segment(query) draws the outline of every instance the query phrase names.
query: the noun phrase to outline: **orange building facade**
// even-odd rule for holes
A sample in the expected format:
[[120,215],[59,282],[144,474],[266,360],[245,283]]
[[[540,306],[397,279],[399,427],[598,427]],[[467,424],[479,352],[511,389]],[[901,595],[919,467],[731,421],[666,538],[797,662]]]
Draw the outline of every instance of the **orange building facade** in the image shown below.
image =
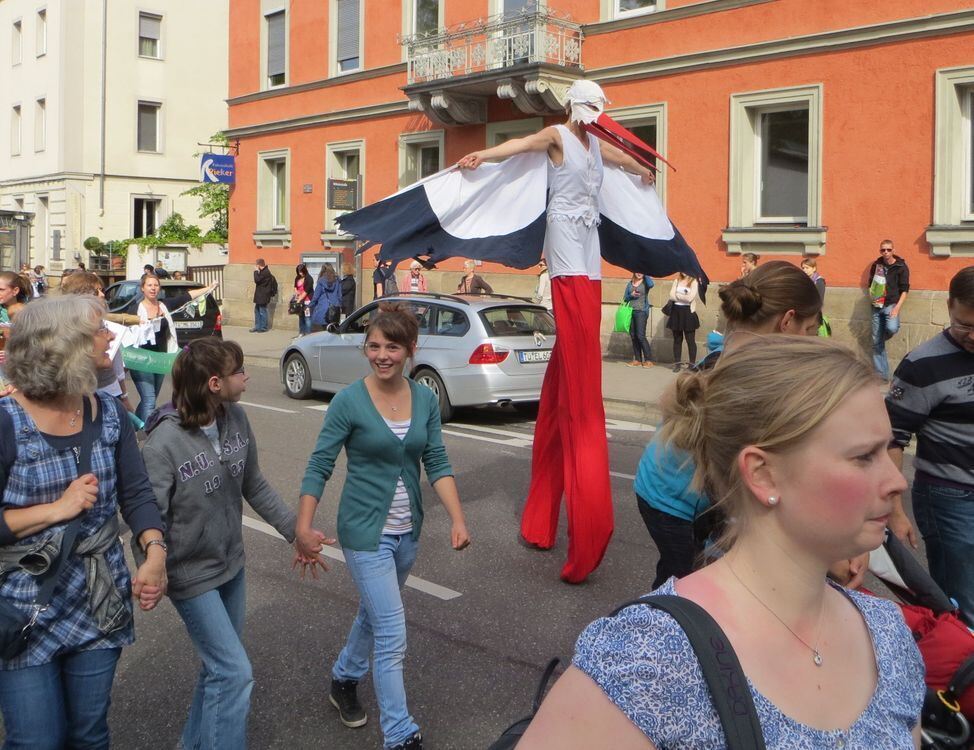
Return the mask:
[[[818,0],[551,0],[538,6],[524,0],[236,0],[230,22],[229,132],[239,143],[237,182],[231,197],[230,258],[226,281],[231,317],[247,316],[253,260],[264,257],[287,291],[296,263],[354,262],[353,242],[337,233],[332,219],[358,195],[359,205],[371,203],[471,152],[559,121],[565,88],[581,75],[600,82],[611,102],[608,112],[656,146],[676,168],[660,175],[659,191],[668,211],[714,281],[736,278],[743,251],[798,262],[803,255],[815,255],[829,288],[825,307],[841,336],[864,338],[870,311],[861,288],[881,240],[890,238],[911,269],[912,292],[903,312],[904,331],[890,345],[895,355],[926,339],[945,320],[944,291],[951,276],[974,259],[974,10],[966,0]],[[534,275],[485,264],[481,271],[498,290],[530,295]],[[460,260],[429,273],[431,289],[451,291],[459,274]],[[606,266],[606,310],[620,298],[626,272]],[[357,268],[362,299],[370,299],[371,252]]]

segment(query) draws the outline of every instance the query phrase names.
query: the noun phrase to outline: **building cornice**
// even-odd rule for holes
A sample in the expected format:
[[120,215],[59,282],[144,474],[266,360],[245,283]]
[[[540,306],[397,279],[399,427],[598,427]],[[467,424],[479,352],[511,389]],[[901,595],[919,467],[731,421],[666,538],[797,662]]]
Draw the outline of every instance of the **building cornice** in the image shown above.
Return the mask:
[[697,3],[640,15],[587,24],[583,24],[582,29],[585,37],[598,35],[707,14],[736,9],[753,5],[768,3],[775,0],[705,0]]
[[[99,174],[83,172],[60,172],[34,176],[29,176],[4,180],[0,180],[0,187],[5,187],[41,183],[46,183],[70,180],[92,181],[99,177]],[[176,177],[170,177],[151,175],[127,174],[118,174],[106,173],[105,180],[134,180],[148,182],[199,183],[198,176]]]
[[333,124],[393,115],[409,113],[409,101],[404,99],[399,101],[378,104],[361,107],[268,122],[226,130],[224,133],[229,139],[290,130],[326,124]]
[[745,45],[710,50],[588,70],[585,75],[601,83],[640,79],[704,69],[813,53],[826,52],[918,38],[968,32],[974,30],[974,9],[818,33]]
[[406,62],[395,64],[344,74],[291,86],[283,86],[226,99],[227,104],[231,106],[274,98],[284,95],[294,94],[356,82],[389,76],[406,72]]

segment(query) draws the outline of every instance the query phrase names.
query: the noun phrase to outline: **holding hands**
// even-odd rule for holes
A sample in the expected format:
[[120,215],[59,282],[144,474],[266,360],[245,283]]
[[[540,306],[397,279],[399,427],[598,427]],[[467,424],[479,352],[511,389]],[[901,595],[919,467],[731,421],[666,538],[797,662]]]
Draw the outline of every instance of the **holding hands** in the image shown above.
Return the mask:
[[292,570],[301,566],[301,578],[304,579],[306,573],[310,573],[313,578],[317,579],[317,567],[321,567],[324,572],[330,570],[320,555],[323,546],[334,544],[336,540],[332,538],[327,538],[324,533],[309,526],[305,528],[297,528],[294,545],[296,551],[292,566]]

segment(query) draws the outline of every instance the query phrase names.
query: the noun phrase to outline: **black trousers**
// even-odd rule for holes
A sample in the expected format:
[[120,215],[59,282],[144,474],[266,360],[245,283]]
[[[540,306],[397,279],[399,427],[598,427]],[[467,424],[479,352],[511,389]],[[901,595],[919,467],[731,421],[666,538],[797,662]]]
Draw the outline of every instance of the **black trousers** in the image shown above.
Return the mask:
[[637,505],[641,516],[660,554],[652,589],[656,589],[671,577],[681,578],[694,571],[697,558],[702,553],[702,546],[697,543],[694,531],[694,523],[674,516],[652,507],[637,494]]

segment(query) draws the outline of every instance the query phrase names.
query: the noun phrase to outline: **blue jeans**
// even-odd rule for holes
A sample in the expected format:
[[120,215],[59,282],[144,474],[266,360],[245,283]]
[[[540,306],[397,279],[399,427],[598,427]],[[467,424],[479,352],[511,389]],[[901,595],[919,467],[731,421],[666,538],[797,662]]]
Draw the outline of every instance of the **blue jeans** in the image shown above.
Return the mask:
[[266,305],[255,304],[254,309],[255,329],[258,331],[264,331],[268,330],[268,306]]
[[374,668],[373,681],[380,713],[380,723],[386,748],[402,743],[419,730],[407,707],[403,676],[403,663],[406,650],[406,626],[401,589],[415,560],[418,545],[410,535],[382,535],[377,552],[344,549],[347,566],[360,594],[360,606],[345,645],[332,669],[333,679],[359,681],[368,671],[370,653],[374,652]]
[[912,489],[913,509],[918,528],[924,540],[930,574],[949,596],[957,602],[969,626],[974,626],[974,488],[966,490],[927,482],[922,479],[915,479]]
[[629,331],[632,343],[633,351],[633,360],[648,362],[651,360],[651,349],[646,335],[646,331],[648,319],[648,311],[638,310],[633,309],[632,317]]
[[308,334],[312,332],[312,320],[310,315],[306,315],[305,312],[311,309],[306,305],[298,317],[299,327],[299,333],[304,334]]
[[890,315],[895,305],[888,305],[884,308],[872,308],[872,325],[873,361],[876,372],[885,380],[889,380],[889,367],[885,347],[886,341],[893,337],[898,331],[900,327],[899,315],[895,316]]
[[245,611],[245,577],[242,569],[235,577],[218,588],[189,599],[172,601],[185,625],[202,664],[190,709],[182,734],[182,744],[185,750],[218,750],[222,748],[246,748],[246,728],[253,682],[251,665],[241,640]]
[[144,422],[155,409],[158,394],[161,390],[165,376],[160,374],[131,370],[130,374],[137,391],[140,397],[140,401],[136,410],[136,415]]
[[109,748],[109,729],[107,719],[114,676],[121,649],[112,648],[75,652],[64,655],[47,664],[13,670],[0,671],[0,701],[6,734],[3,750],[60,750],[66,747],[76,750],[100,750]]

